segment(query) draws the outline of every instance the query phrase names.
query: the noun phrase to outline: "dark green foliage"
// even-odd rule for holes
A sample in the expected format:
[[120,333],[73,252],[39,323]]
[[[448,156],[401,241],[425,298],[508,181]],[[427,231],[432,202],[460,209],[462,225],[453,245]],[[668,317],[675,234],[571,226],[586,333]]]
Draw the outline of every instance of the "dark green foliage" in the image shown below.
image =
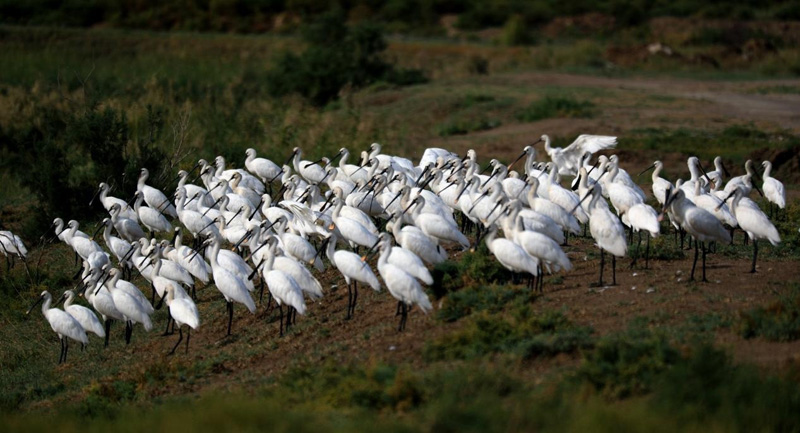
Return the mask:
[[308,46],[302,54],[296,55],[287,51],[280,56],[275,67],[268,73],[267,80],[268,92],[274,96],[279,96],[295,93],[300,94],[318,106],[323,106],[329,102],[338,98],[340,92],[344,87],[360,88],[379,80],[384,80],[405,85],[425,81],[421,73],[410,70],[393,70],[392,66],[380,58],[380,53],[386,49],[386,43],[379,27],[369,23],[363,23],[350,27],[346,26],[343,11],[335,10],[320,17],[315,21],[304,28],[303,37]]
[[516,117],[519,121],[526,122],[531,122],[543,119],[552,118],[590,118],[594,116],[593,108],[594,104],[588,101],[579,101],[573,98],[567,97],[551,97],[549,96],[532,103],[523,109],[517,112]]
[[489,119],[483,118],[475,119],[468,118],[464,119],[460,119],[447,122],[437,127],[438,135],[442,137],[446,137],[454,135],[461,135],[473,132],[488,130],[493,129],[500,126],[501,122],[496,119]]
[[471,359],[494,353],[510,353],[525,358],[541,356],[551,356],[561,353],[570,353],[580,349],[591,347],[592,329],[575,325],[566,318],[562,312],[554,311],[541,314],[534,314],[527,305],[515,309],[512,314],[490,314],[486,312],[476,315],[462,330],[445,336],[426,345],[424,355],[429,361],[451,359]]
[[632,326],[628,332],[602,338],[596,344],[594,350],[589,353],[577,373],[577,378],[592,385],[595,389],[607,397],[617,399],[649,393],[657,377],[679,360],[679,354],[669,343],[665,337],[645,329],[637,329]]
[[753,367],[734,365],[727,354],[708,345],[701,345],[693,348],[690,355],[683,357],[661,376],[653,388],[653,407],[676,415],[680,423],[689,423],[693,420],[706,421],[715,419],[733,431],[797,431],[800,427],[800,420],[795,415],[800,403],[800,394],[797,383],[791,380],[781,380],[775,377],[765,377]]
[[449,293],[445,299],[442,307],[437,314],[438,318],[447,322],[451,322],[480,311],[488,311],[493,312],[502,311],[506,304],[515,301],[522,303],[528,302],[532,294],[526,289],[514,287],[510,285],[491,285],[487,286],[477,285],[471,285],[457,291]]
[[28,226],[23,229],[26,237],[32,239],[41,234],[54,217],[59,216],[65,219],[85,219],[97,209],[87,206],[100,181],[118,186],[117,194],[127,197],[133,193],[138,172],[141,167],[147,166],[154,175],[151,182],[157,185],[161,167],[165,161],[162,146],[156,146],[156,139],[160,136],[159,115],[151,110],[147,125],[151,132],[139,144],[139,152],[134,153],[131,149],[130,127],[125,113],[108,107],[102,109],[89,106],[77,112],[41,107],[35,110],[31,123],[11,128],[5,133],[6,138],[2,140],[2,149],[8,156],[7,168],[15,175],[21,185],[33,192],[41,209],[34,218],[27,220]]
[[739,333],[746,338],[761,337],[773,341],[793,341],[800,338],[800,295],[796,288],[790,296],[785,297],[765,307],[757,307],[740,313],[739,324]]

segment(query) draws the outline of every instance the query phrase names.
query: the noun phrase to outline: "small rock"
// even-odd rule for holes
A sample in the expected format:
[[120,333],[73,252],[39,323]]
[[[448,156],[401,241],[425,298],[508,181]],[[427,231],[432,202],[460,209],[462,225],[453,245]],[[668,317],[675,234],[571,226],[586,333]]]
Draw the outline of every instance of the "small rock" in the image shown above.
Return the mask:
[[633,291],[634,291],[638,288],[636,286],[632,286],[631,289]]
[[647,289],[646,292],[646,293],[650,294],[648,293],[654,293],[656,290],[653,288],[651,287]]
[[721,280],[715,280],[716,285],[717,284],[720,284],[721,282]]
[[676,275],[682,275],[682,271],[681,270],[677,270],[675,274]]
[[682,281],[682,278],[676,278],[678,279],[675,281],[680,282]]
[[638,276],[638,273],[635,272],[631,275],[634,277]]
[[396,346],[393,345],[389,347],[388,350],[390,351],[394,351],[396,350]]

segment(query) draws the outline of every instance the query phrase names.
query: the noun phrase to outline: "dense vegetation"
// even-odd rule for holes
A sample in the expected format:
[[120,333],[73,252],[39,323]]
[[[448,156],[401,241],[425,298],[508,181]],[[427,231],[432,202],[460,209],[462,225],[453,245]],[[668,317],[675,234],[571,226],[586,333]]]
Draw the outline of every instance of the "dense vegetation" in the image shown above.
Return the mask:
[[456,16],[455,27],[472,31],[489,27],[524,25],[537,26],[559,17],[598,13],[613,17],[616,27],[622,28],[640,24],[651,18],[662,16],[749,19],[800,19],[800,4],[794,1],[743,1],[721,0],[711,2],[654,0],[623,1],[617,0],[588,1],[522,0],[397,0],[387,1],[361,0],[339,1],[273,0],[227,0],[164,2],[149,0],[132,2],[119,0],[32,0],[28,1],[0,0],[0,20],[6,23],[87,27],[101,24],[125,28],[139,28],[159,30],[231,31],[252,33],[273,30],[291,30],[304,19],[342,8],[351,20],[371,20],[383,23],[398,31],[434,34],[443,33],[442,18],[451,15]]
[[[343,340],[331,341],[340,328],[337,317],[311,314],[298,320],[297,333],[278,340],[274,315],[250,319],[232,341],[216,342],[213,326],[227,320],[214,289],[200,290],[203,324],[189,356],[161,357],[166,340],[137,332],[128,349],[118,340],[105,352],[95,339],[84,354],[72,349],[69,365],[54,369],[56,341],[39,314],[23,316],[33,297],[43,290],[59,291],[74,286],[72,256],[62,244],[44,245],[38,239],[53,217],[78,218],[89,232],[103,213],[87,204],[99,181],[115,183],[114,195],[130,198],[138,168],[149,167],[156,185],[172,191],[176,170],[192,168],[197,159],[223,155],[230,165],[241,167],[246,147],[279,162],[299,145],[312,160],[345,146],[354,152],[380,141],[389,152],[415,157],[427,146],[478,150],[481,158],[499,151],[508,163],[529,140],[553,128],[556,145],[568,144],[584,128],[620,136],[619,152],[650,160],[698,155],[705,161],[720,153],[739,171],[745,158],[784,158],[775,171],[789,180],[800,142],[796,134],[767,122],[746,122],[734,117],[672,118],[683,110],[700,113],[707,102],[659,92],[536,81],[529,71],[576,72],[597,77],[672,73],[709,79],[754,78],[795,76],[799,51],[789,43],[747,62],[739,54],[719,56],[723,68],[673,57],[637,57],[630,63],[616,62],[612,42],[579,35],[523,49],[436,40],[384,40],[371,24],[335,27],[346,47],[367,47],[343,63],[326,63],[335,85],[320,81],[314,92],[286,85],[286,95],[269,88],[292,71],[286,59],[308,68],[327,59],[315,49],[312,27],[305,37],[169,34],[121,30],[0,27],[0,215],[3,225],[21,233],[33,252],[31,261],[0,274],[0,430],[51,430],[57,421],[61,431],[166,430],[175,428],[298,431],[342,430],[347,431],[641,431],[796,431],[800,393],[795,364],[767,372],[739,361],[714,341],[717,331],[730,341],[794,341],[800,337],[798,285],[779,286],[780,300],[728,313],[670,311],[632,319],[623,329],[608,330],[576,320],[573,307],[547,301],[552,285],[567,291],[560,276],[547,277],[544,296],[528,292],[481,247],[436,267],[431,295],[436,298],[429,336],[410,323],[408,333],[424,336],[424,343],[402,360],[390,359],[391,347],[378,337],[394,326],[389,314],[384,323],[360,328]],[[93,2],[1,2],[0,16],[6,21],[131,27],[263,31],[255,23],[309,2],[185,3],[169,22],[146,2],[103,2],[95,20],[61,21],[67,10],[78,20]],[[778,225],[785,237],[779,247],[762,246],[761,257],[783,266],[800,252],[800,207],[794,202]],[[480,29],[462,17],[503,25],[508,18],[481,16],[481,3],[422,2],[440,9],[422,22],[438,23],[439,13],[459,13],[459,27]],[[722,52],[736,34],[692,28],[684,50],[705,54]],[[653,305],[701,291],[703,305],[725,305],[730,299],[703,291],[708,287],[681,282],[651,296]],[[545,20],[561,14],[611,10],[611,3],[524,2],[531,7],[550,5]],[[425,10],[401,2],[375,3],[369,16],[392,28],[404,28],[406,21],[376,15],[395,6],[397,15]],[[667,235],[652,242],[653,260],[687,259]],[[800,93],[800,87],[785,82],[744,89],[759,94]],[[717,247],[720,256],[747,260],[751,249],[738,245]],[[644,2],[646,18],[683,3]],[[410,87],[405,73],[420,69],[430,80]],[[675,15],[715,16],[694,3]],[[754,10],[756,19],[778,14],[778,5]],[[721,17],[734,11],[724,3],[711,3]],[[677,163],[668,166],[668,177],[683,176]],[[523,7],[515,25],[531,20]],[[344,9],[355,22],[357,3]],[[154,320],[163,325],[167,312],[161,309]],[[659,112],[654,118],[637,117],[646,110]],[[356,76],[363,65],[375,74]],[[581,287],[581,296],[600,296]],[[592,252],[576,259],[596,260]],[[325,8],[304,11],[316,16]]]

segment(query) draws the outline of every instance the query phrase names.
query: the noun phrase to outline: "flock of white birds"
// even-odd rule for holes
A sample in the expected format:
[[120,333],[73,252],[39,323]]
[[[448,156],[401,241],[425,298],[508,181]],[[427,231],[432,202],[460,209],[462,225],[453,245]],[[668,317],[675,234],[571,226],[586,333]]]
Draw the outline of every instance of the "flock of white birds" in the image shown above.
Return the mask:
[[[758,174],[748,160],[745,175],[724,181],[726,171],[717,157],[715,171],[705,172],[696,156],[687,160],[691,178],[673,183],[659,176],[664,164],[653,163],[652,191],[659,208],[646,204],[646,195],[614,157],[600,156],[590,165],[594,152],[616,147],[616,136],[581,135],[567,148],[554,148],[545,134],[507,167],[494,158],[482,170],[472,149],[463,157],[444,149],[428,148],[416,164],[408,159],[381,153],[381,146],[373,143],[357,164],[348,163],[350,154],[344,147],[331,160],[306,161],[297,147],[283,166],[257,156],[254,149],[246,150],[245,169],[229,169],[221,155],[211,164],[201,159],[192,171],[199,169],[199,177],[191,182],[192,173],[180,170],[178,187],[171,197],[148,185],[148,169],[142,169],[134,197],[128,201],[112,196],[109,185],[101,183],[95,197],[109,213],[93,236],[80,231],[78,221],[55,218],[52,228],[59,239],[71,247],[83,261],[80,285],[63,293],[64,310],[53,307],[53,297],[45,290],[30,311],[41,301],[43,314],[62,342],[59,363],[66,362],[69,338],[87,345],[89,332],[108,341],[111,321],[124,322],[127,343],[137,323],[149,332],[153,326],[150,316],[165,302],[170,313],[166,332],[177,327],[179,336],[170,354],[180,346],[186,324],[186,351],[191,334],[202,322],[195,300],[197,286],[213,285],[226,300],[230,336],[235,304],[242,304],[251,314],[256,312],[255,296],[262,297],[264,286],[280,310],[280,334],[308,310],[307,301],[319,300],[325,293],[317,277],[327,264],[339,272],[348,286],[347,319],[354,315],[359,283],[379,292],[383,285],[398,302],[399,330],[404,330],[409,309],[416,305],[425,313],[433,308],[422,286],[434,283],[428,267],[446,260],[453,248],[468,249],[484,241],[495,258],[507,269],[529,277],[529,287],[541,289],[544,274],[570,270],[572,266],[561,246],[587,226],[602,255],[598,285],[602,285],[606,251],[612,258],[612,283],[616,285],[616,258],[625,256],[634,232],[645,232],[648,238],[659,236],[664,213],[677,231],[691,235],[695,247],[692,280],[701,247],[705,282],[706,242],[730,242],[732,229],[739,227],[752,239],[754,273],[759,238],[776,244],[781,240],[775,227],[749,196]],[[785,206],[784,186],[770,175],[771,163],[763,162],[763,195],[781,209]],[[25,258],[27,252],[20,237],[3,230],[0,239],[5,256]],[[150,284],[150,299],[131,281],[135,270]],[[551,162],[537,162],[535,145],[542,141]],[[561,176],[574,177],[571,187],[562,187]],[[379,255],[375,269],[366,260],[375,253]],[[465,235],[473,228],[478,232],[473,242]],[[73,302],[81,295],[91,308]],[[524,158],[523,166],[516,171],[512,168]],[[183,234],[191,235],[192,242],[183,242]],[[95,238],[102,230],[102,242]]]

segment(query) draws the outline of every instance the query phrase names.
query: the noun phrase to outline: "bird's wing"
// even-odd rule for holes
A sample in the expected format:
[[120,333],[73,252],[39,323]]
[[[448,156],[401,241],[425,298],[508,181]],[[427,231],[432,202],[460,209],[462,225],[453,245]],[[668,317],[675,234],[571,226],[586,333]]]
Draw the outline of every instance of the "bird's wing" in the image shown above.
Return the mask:
[[578,136],[575,141],[564,149],[563,152],[572,155],[570,156],[579,159],[586,153],[594,153],[601,150],[614,148],[617,143],[617,138],[613,136],[607,136],[582,134]]

